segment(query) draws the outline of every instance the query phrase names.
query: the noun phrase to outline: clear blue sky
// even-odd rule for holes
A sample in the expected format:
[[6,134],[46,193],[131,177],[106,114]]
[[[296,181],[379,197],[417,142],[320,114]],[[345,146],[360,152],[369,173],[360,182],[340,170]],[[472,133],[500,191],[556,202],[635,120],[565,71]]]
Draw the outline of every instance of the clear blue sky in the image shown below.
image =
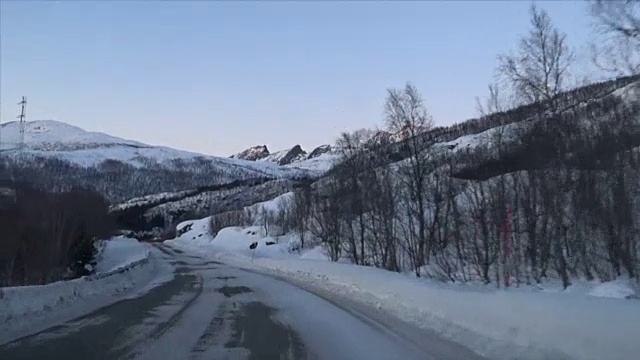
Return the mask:
[[[451,124],[476,115],[475,96],[485,96],[487,85],[492,81],[497,54],[515,48],[519,36],[528,30],[528,1],[369,2],[361,1],[218,2],[210,1],[137,2],[129,1],[50,2],[0,1],[0,115],[3,122],[15,120],[18,110],[17,103],[22,95],[28,96],[28,120],[53,119],[117,136],[215,155],[228,155],[256,144],[267,144],[272,151],[300,144],[309,151],[317,145],[332,142],[341,131],[381,125],[383,103],[387,87],[401,87],[409,80],[421,90],[437,125]],[[537,1],[548,12],[581,53],[589,35],[589,21],[584,1]]]

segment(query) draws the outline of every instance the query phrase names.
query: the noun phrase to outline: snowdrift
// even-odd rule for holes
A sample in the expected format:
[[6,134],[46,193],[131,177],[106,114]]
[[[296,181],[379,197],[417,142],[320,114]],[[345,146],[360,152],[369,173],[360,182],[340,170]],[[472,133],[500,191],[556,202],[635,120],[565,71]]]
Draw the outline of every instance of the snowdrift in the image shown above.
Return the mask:
[[[212,253],[225,254],[247,258],[289,258],[292,250],[298,245],[297,237],[289,235],[280,237],[265,237],[263,230],[260,226],[244,227],[231,227],[225,228],[219,231],[215,238],[210,235],[209,228],[210,217],[204,219],[184,222],[177,226],[178,237],[172,240],[165,241],[165,244],[181,247],[194,248],[203,248]],[[259,243],[254,251],[250,249],[250,245],[255,242]]]

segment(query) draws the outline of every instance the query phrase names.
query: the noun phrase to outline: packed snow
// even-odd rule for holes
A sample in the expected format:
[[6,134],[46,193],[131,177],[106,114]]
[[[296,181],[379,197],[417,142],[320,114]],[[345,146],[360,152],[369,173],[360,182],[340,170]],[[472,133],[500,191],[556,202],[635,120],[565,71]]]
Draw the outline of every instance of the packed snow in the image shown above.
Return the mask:
[[132,239],[118,237],[105,241],[98,256],[94,274],[67,281],[60,281],[44,285],[12,287],[0,288],[0,344],[37,332],[60,323],[83,315],[121,299],[131,296],[137,296],[173,278],[173,270],[168,263],[157,261],[158,251],[148,244]]
[[[342,262],[330,262],[322,247],[315,247],[301,253],[295,250],[298,243],[295,236],[284,236],[279,239],[263,236],[259,227],[238,228],[234,227],[221,230],[214,239],[209,233],[208,219],[182,223],[179,227],[192,226],[175,240],[167,240],[166,244],[242,267],[287,277],[294,282],[299,282],[346,296],[394,315],[403,320],[426,329],[434,330],[442,336],[463,344],[482,355],[497,359],[526,358],[606,359],[634,359],[640,351],[640,344],[637,340],[640,315],[640,301],[625,298],[633,292],[627,282],[574,286],[562,292],[558,289],[525,287],[500,290],[483,286],[440,283],[371,267],[357,266]],[[248,248],[250,244],[257,241],[258,245],[254,252]],[[267,247],[266,242],[276,242]]]

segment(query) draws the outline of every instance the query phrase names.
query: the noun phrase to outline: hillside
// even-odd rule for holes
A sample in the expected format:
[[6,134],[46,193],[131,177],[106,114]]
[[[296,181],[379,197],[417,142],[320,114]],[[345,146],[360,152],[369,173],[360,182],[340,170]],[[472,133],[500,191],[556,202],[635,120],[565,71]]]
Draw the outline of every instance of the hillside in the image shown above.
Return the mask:
[[[590,141],[606,140],[613,151],[619,151],[618,136],[623,136],[625,149],[639,146],[635,115],[640,97],[640,74],[588,85],[568,91],[560,95],[561,117],[537,116],[544,104],[530,104],[479,118],[474,118],[449,126],[437,127],[419,134],[415,140],[430,159],[433,165],[447,163],[455,164],[457,177],[472,179],[485,179],[505,173],[530,168],[538,168],[557,160],[553,155],[562,152],[575,160],[585,152],[585,142]],[[391,164],[405,159],[408,155],[407,149],[411,139],[398,138],[389,142],[389,133],[381,132],[357,155],[368,159],[368,166],[377,167]],[[501,151],[500,169],[495,169],[496,151],[499,146]],[[595,136],[606,130],[613,133],[606,138]],[[620,114],[622,104],[631,115]],[[595,156],[603,156],[606,152],[596,151]],[[618,117],[623,117],[630,120],[623,122]]]
[[115,217],[120,228],[136,232],[136,238],[144,239],[160,237],[170,232],[178,223],[186,220],[203,217],[213,214],[217,214],[241,210],[258,202],[269,200],[295,189],[302,185],[299,181],[289,180],[272,180],[265,178],[233,182],[216,186],[209,186],[191,190],[172,193],[170,192],[135,198],[111,207],[110,212]]
[[[638,352],[632,336],[623,336],[636,326],[628,314],[637,313],[640,286],[640,80],[639,76],[597,84],[563,93],[557,113],[542,104],[528,105],[445,128],[438,128],[394,143],[387,132],[372,133],[372,137],[358,143],[358,151],[308,187],[302,184],[293,192],[246,208],[189,221],[177,226],[176,238],[164,242],[180,249],[260,271],[271,270],[273,274],[299,279],[300,284],[318,283],[331,293],[354,294],[377,311],[382,309],[480,349],[495,358],[575,358],[632,358]],[[611,327],[603,341],[601,327]]]
[[551,113],[545,103],[530,104],[447,127],[436,128],[396,143],[366,145],[307,188],[296,191],[290,214],[302,214],[292,219],[297,233],[305,233],[311,244],[320,244],[332,261],[346,259],[350,262],[454,282],[479,282],[501,286],[531,285],[551,281],[568,288],[574,281],[593,280],[608,281],[623,276],[640,279],[640,75],[590,85],[563,93],[555,100],[557,111]]
[[[464,189],[467,180],[485,180],[504,174],[527,170],[541,169],[549,166],[572,167],[597,167],[596,162],[578,164],[585,157],[594,161],[621,150],[637,147],[639,139],[636,122],[621,123],[616,116],[606,115],[622,103],[630,106],[637,102],[640,83],[637,77],[620,79],[574,90],[564,94],[567,107],[560,118],[534,118],[533,114],[538,107],[529,105],[479,119],[474,119],[449,127],[433,129],[418,136],[423,158],[428,162],[429,171],[444,178],[451,176]],[[363,144],[363,149],[358,155],[331,170],[331,166],[340,158],[338,152],[327,145],[308,155],[306,160],[292,163],[281,168],[311,169],[319,173],[328,172],[330,176],[322,178],[312,186],[321,193],[325,192],[325,184],[338,177],[343,170],[368,172],[370,168],[394,172],[402,165],[407,155],[408,138],[405,131],[395,132],[379,131],[371,134],[371,138]],[[192,190],[186,193],[157,194],[150,199],[163,199],[159,202],[148,202],[149,198],[135,199],[118,206],[127,208],[131,202],[146,203],[143,213],[145,218],[156,218],[152,225],[145,220],[140,224],[149,224],[136,229],[147,230],[165,222],[159,219],[167,208],[173,209],[167,213],[167,223],[174,223],[179,220],[237,210],[250,203],[251,189],[245,189],[242,193],[243,201],[214,208],[201,205],[210,201],[202,198],[211,199],[224,196],[222,192]],[[278,160],[287,150],[271,154],[265,146],[258,146],[243,152],[244,156],[255,158],[251,163],[260,164]],[[293,182],[281,191],[297,188],[301,183]],[[268,199],[256,190],[255,201]],[[595,136],[604,132],[603,128],[611,133],[608,137]],[[575,136],[565,136],[560,130]],[[254,157],[258,152],[263,157]],[[280,193],[273,192],[274,197]]]

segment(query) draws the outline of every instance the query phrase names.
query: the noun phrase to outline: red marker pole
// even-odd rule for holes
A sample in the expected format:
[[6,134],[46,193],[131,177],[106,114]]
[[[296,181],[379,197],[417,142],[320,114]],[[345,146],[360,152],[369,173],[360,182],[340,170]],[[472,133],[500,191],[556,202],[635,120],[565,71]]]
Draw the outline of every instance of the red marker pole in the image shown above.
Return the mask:
[[511,226],[512,209],[507,207],[507,215],[505,220],[504,229],[504,238],[505,260],[505,265],[506,270],[504,279],[505,283],[504,282],[505,287],[510,287],[510,274],[509,270],[510,258],[510,250],[511,230]]

